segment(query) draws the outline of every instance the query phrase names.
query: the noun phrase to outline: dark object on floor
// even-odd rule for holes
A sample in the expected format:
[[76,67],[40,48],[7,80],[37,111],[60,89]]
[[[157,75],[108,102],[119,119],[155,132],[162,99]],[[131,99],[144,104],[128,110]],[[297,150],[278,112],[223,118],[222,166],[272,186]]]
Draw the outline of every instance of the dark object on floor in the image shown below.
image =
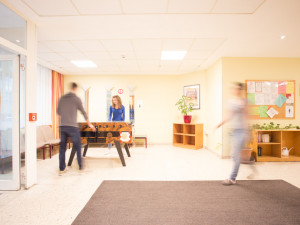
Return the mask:
[[103,182],[77,217],[72,225],[91,225],[95,224],[100,225],[181,225],[217,224],[252,225],[262,224],[267,225],[281,224],[300,225],[300,189],[282,180],[265,180],[261,181],[237,181],[237,185],[227,186],[223,186],[220,181],[106,181]]

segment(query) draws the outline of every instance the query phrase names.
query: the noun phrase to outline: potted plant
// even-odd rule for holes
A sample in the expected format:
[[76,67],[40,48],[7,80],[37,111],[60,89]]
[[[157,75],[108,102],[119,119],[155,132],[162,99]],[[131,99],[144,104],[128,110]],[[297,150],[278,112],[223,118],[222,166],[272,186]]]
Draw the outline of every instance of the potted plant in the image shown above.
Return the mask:
[[179,101],[174,105],[178,106],[178,110],[184,115],[184,122],[187,123],[191,123],[191,120],[192,116],[187,114],[193,110],[193,105],[194,105],[193,103],[189,103],[187,104],[186,100],[188,100],[192,99],[183,95],[181,99],[177,100]]

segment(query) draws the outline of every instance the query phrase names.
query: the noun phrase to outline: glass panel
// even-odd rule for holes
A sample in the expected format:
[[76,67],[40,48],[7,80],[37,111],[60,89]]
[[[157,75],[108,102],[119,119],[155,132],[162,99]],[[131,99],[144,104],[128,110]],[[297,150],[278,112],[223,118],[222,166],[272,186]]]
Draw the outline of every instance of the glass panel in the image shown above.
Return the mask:
[[[0,173],[0,179],[3,180],[8,179],[12,179],[12,116],[13,104],[12,106],[13,98],[13,60],[9,59],[9,54],[4,56],[0,53],[0,168],[1,166]],[[8,59],[4,59],[7,57]]]
[[26,20],[25,20],[14,12],[8,8],[3,4],[0,1],[0,36],[5,39],[21,47],[26,48]]
[[25,178],[26,180],[25,173],[25,121],[26,117],[25,110],[25,69],[26,63],[25,65],[26,60],[25,56],[21,55],[20,58],[20,147],[21,171],[21,184],[25,184],[26,183]]

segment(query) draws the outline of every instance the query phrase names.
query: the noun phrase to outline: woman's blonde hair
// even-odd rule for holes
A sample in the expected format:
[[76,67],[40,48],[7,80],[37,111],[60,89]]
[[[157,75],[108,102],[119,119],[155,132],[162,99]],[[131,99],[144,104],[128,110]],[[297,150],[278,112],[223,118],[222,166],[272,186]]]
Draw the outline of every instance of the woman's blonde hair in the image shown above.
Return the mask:
[[[112,107],[116,109],[121,109],[122,107],[122,102],[121,98],[117,95],[116,95],[112,97]],[[114,105],[113,99],[116,98],[118,102],[117,106],[115,103]]]

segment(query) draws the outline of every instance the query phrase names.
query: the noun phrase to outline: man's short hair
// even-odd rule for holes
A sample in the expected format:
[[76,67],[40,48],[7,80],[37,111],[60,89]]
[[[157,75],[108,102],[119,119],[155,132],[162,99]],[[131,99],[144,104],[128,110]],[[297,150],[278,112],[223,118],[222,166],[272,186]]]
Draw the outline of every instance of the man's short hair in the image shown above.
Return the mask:
[[74,82],[72,82],[71,85],[71,89],[73,90],[77,88],[79,86]]

